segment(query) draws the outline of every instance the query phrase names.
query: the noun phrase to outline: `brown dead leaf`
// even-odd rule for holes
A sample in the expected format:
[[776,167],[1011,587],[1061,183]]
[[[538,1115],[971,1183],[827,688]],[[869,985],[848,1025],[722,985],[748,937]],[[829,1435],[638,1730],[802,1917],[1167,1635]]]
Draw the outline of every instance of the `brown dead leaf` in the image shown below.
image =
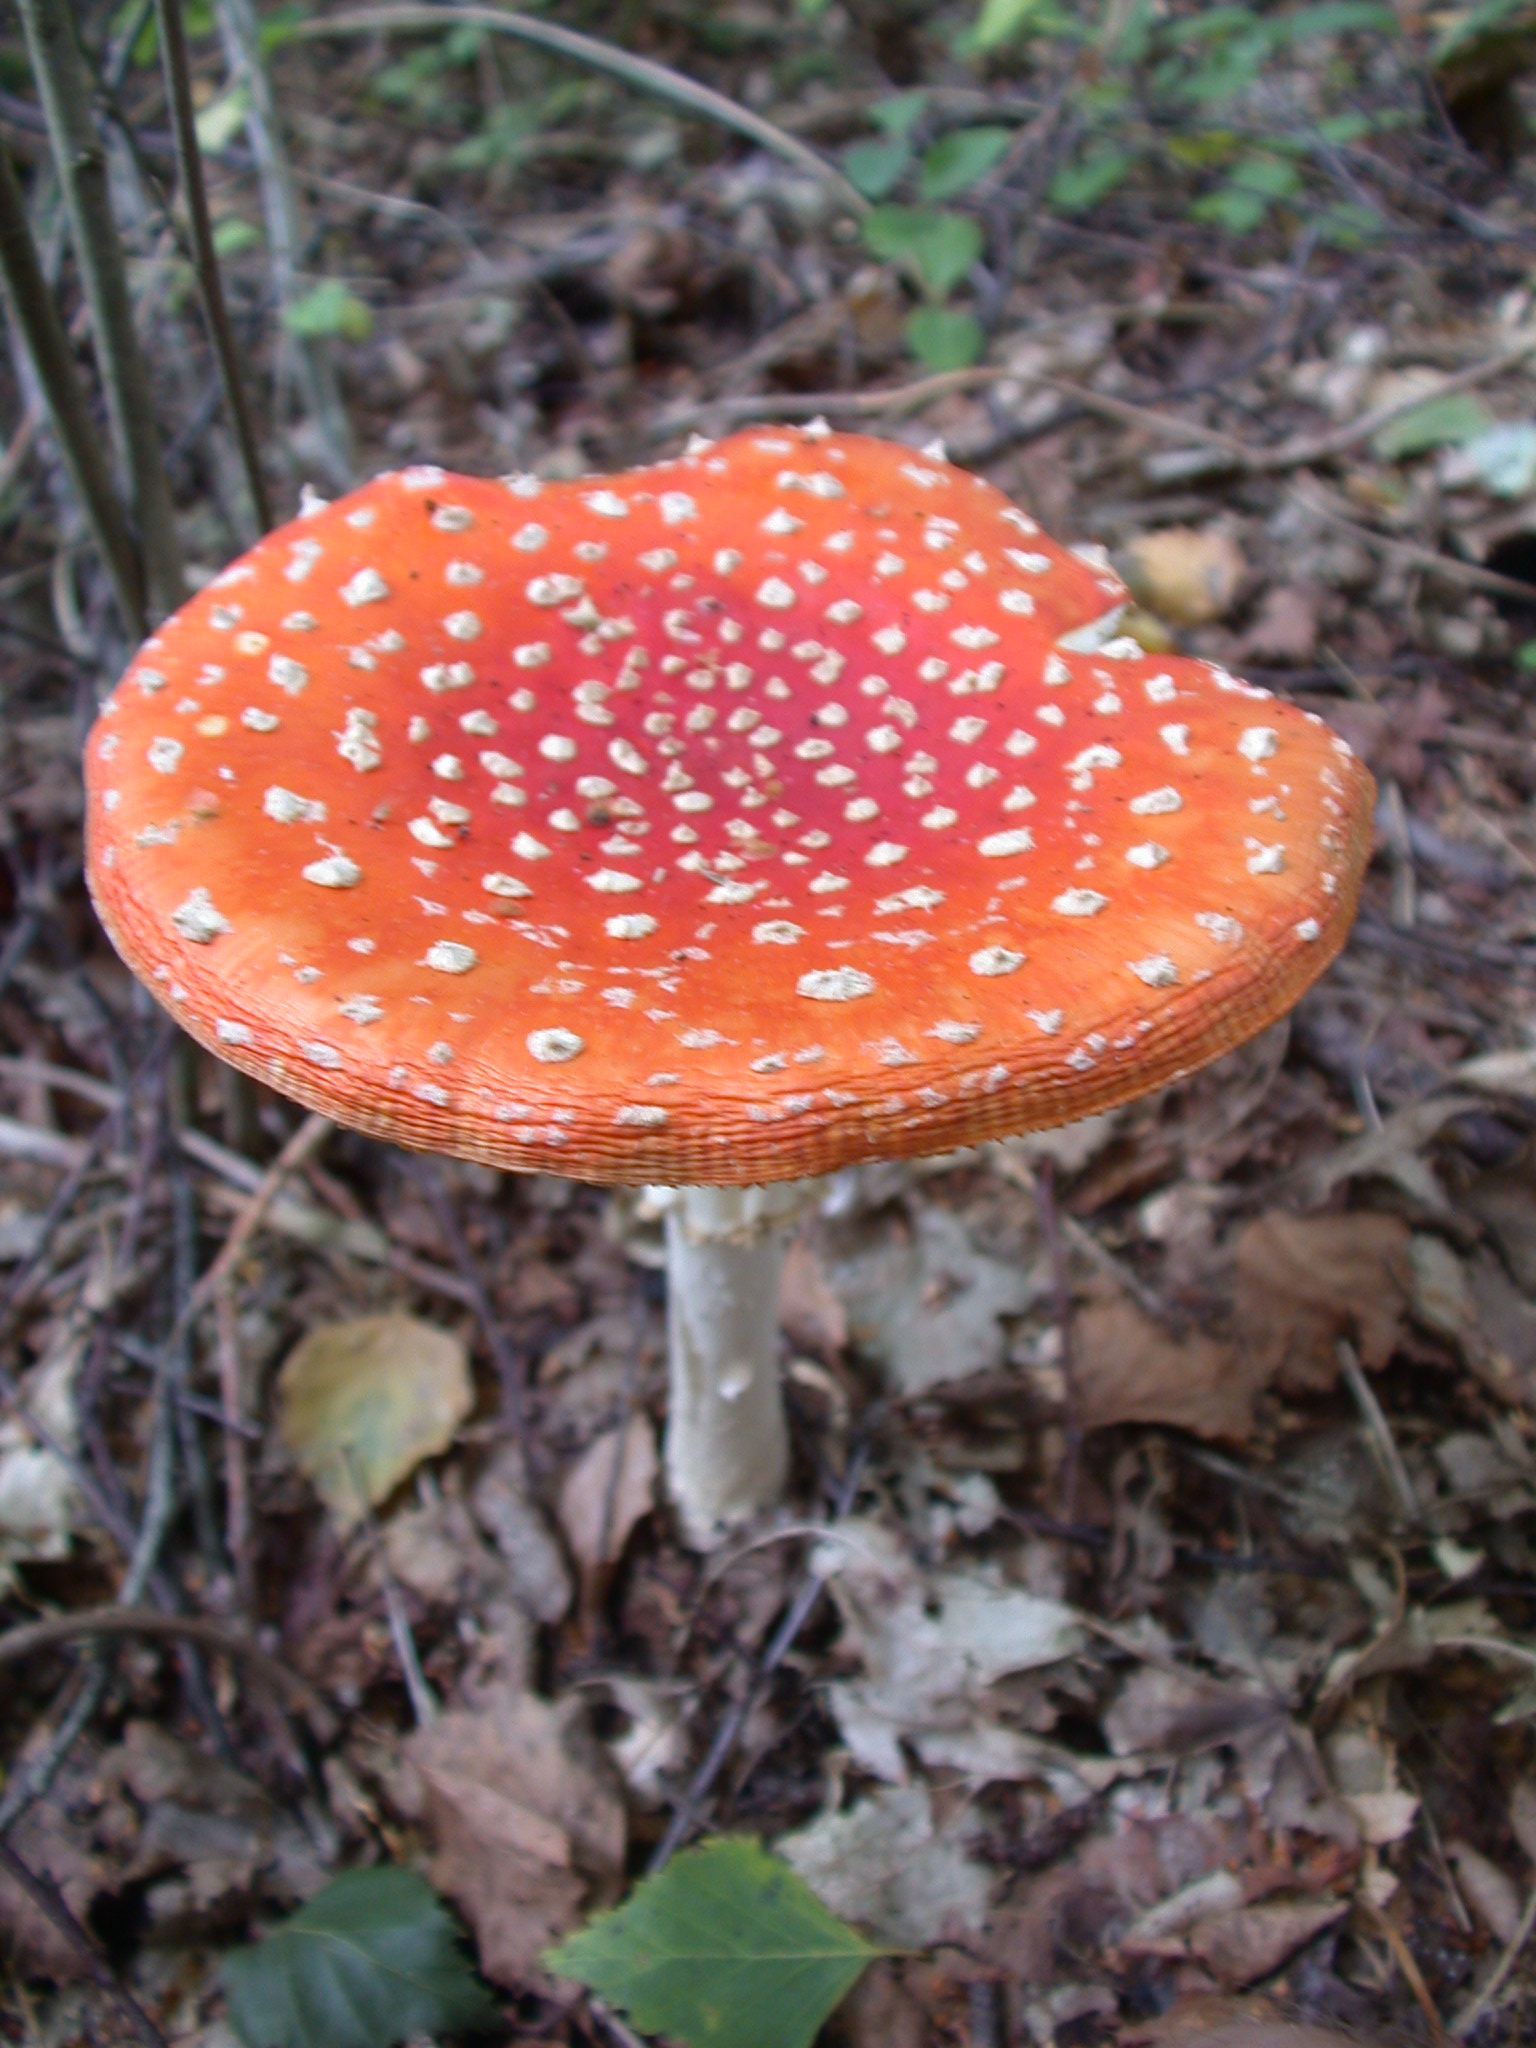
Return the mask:
[[594,1746],[585,1739],[574,1704],[553,1705],[504,1687],[491,1694],[480,1712],[451,1711],[409,1737],[404,1754],[420,1780],[421,1810],[436,1848],[430,1871],[433,1882],[456,1902],[476,1934],[482,1968],[492,1980],[505,1985],[524,1983],[536,1971],[538,1957],[594,1906],[604,1904],[617,1889],[625,1847],[625,1811]]
[[1123,1756],[1151,1753],[1174,1753],[1227,1739],[1277,1717],[1276,1704],[1264,1693],[1156,1665],[1143,1665],[1133,1673],[1102,1718],[1103,1731],[1113,1754]]
[[[80,1830],[46,1799],[24,1814],[8,1836],[9,1845],[34,1874],[56,1886],[78,1920],[86,1921],[93,1897],[108,1884],[107,1868],[94,1857]],[[83,1974],[79,1952],[58,1932],[53,1923],[8,1876],[0,1872],[0,1957],[13,1952],[27,1974],[37,1974],[61,1983],[77,1981]]]
[[1213,1918],[1194,1930],[1188,1941],[1189,1953],[1220,1983],[1237,1990],[1271,1975],[1300,1947],[1347,1915],[1348,1901],[1267,1902]]
[[1279,585],[1268,590],[1253,621],[1240,638],[1238,653],[1243,660],[1279,666],[1301,666],[1310,662],[1316,647],[1319,625],[1319,592],[1303,585]]
[[1372,2048],[1372,2044],[1357,2035],[1346,2036],[1322,2028],[1293,2024],[1275,2017],[1270,2001],[1207,1995],[1185,2000],[1164,2016],[1133,2024],[1119,2036],[1120,2048]]
[[1139,604],[1171,623],[1188,626],[1207,624],[1224,617],[1230,611],[1248,567],[1238,543],[1225,531],[1171,527],[1137,537],[1118,555],[1116,564]]
[[848,1316],[843,1304],[831,1285],[817,1253],[802,1237],[792,1242],[786,1255],[780,1283],[780,1322],[793,1348],[830,1364],[848,1343]]
[[559,1494],[559,1520],[573,1555],[586,1575],[618,1560],[635,1526],[654,1506],[658,1461],[654,1430],[646,1415],[633,1414],[624,1430],[609,1430],[595,1439],[566,1475]]
[[1274,1381],[1288,1391],[1327,1389],[1337,1377],[1336,1342],[1342,1336],[1354,1342],[1366,1367],[1378,1371],[1389,1360],[1404,1327],[1410,1288],[1408,1227],[1397,1217],[1367,1213],[1299,1217],[1276,1211],[1261,1217],[1241,1231],[1235,1245],[1237,1319],[1254,1366],[1265,1384]]
[[1197,1332],[1173,1337],[1125,1297],[1093,1301],[1081,1310],[1074,1324],[1073,1387],[1082,1428],[1092,1430],[1127,1422],[1158,1423],[1189,1430],[1203,1437],[1242,1439],[1251,1434],[1254,1424],[1254,1400],[1264,1383],[1263,1376],[1250,1370],[1250,1357]]

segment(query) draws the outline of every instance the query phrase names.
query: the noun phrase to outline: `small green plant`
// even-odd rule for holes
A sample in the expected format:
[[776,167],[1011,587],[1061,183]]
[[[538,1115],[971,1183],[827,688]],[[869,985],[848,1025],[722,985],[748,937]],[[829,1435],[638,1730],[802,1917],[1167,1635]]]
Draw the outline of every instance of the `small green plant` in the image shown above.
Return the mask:
[[665,2035],[691,2048],[809,2048],[822,2024],[871,1962],[884,1952],[832,1915],[791,1868],[752,1839],[723,1838],[677,1855],[659,1874],[640,1883],[621,1907],[599,1917],[542,1959],[552,1972],[585,1985],[645,2032]]
[[302,338],[338,337],[352,341],[364,341],[372,331],[373,317],[367,304],[353,294],[339,279],[329,278],[321,281],[289,305],[282,314],[283,324],[289,333]]
[[[1069,113],[1070,153],[1056,166],[1047,186],[1047,202],[1060,213],[1084,214],[1101,205],[1145,167],[1165,190],[1184,188],[1187,216],[1233,237],[1251,236],[1279,218],[1307,216],[1323,240],[1351,247],[1381,232],[1383,220],[1340,175],[1340,153],[1414,117],[1400,105],[1361,106],[1362,81],[1384,41],[1402,35],[1395,11],[1376,0],[1319,0],[1285,9],[1244,4],[1170,5],[1162,0],[1107,0],[1098,19],[1050,0],[982,0],[959,44],[964,55],[992,64],[1023,60],[1038,80],[1052,80]],[[1277,123],[1276,106],[1293,110]]]
[[344,1873],[255,1945],[227,1955],[221,1970],[231,2024],[247,2048],[392,2048],[414,2036],[466,2032],[492,2023],[497,2007],[461,1948],[458,1926],[425,1879],[405,1868],[386,1866]]
[[[875,204],[863,220],[863,238],[870,253],[898,265],[926,301],[909,315],[905,332],[912,354],[936,371],[965,367],[977,361],[984,347],[984,332],[973,314],[948,303],[982,254],[985,239],[976,218],[944,204],[968,192],[1003,162],[1014,132],[998,125],[981,125],[949,132],[920,146],[915,138],[927,111],[927,94],[914,90],[877,103],[870,115],[881,136],[853,143],[842,153],[842,168],[852,184]],[[896,203],[891,197],[906,185],[919,204]]]

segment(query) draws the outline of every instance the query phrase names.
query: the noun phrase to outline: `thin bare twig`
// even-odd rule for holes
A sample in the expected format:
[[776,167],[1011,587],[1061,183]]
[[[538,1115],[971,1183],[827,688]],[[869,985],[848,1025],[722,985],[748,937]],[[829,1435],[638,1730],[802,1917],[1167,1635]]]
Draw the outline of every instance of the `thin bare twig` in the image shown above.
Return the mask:
[[259,529],[266,532],[273,522],[252,419],[235,349],[215,246],[193,108],[190,69],[180,0],[155,0],[155,12],[178,170],[192,245],[194,274],[219,373],[221,387]]
[[17,0],[90,315],[98,363],[119,456],[126,474],[143,562],[149,609],[157,618],[176,608],[185,594],[180,548],[145,364],[136,335],[122,247],[110,207],[104,150],[92,117],[89,79],[76,37],[73,11],[61,0]]
[[83,1609],[18,1626],[0,1634],[0,1668],[81,1640],[156,1640],[185,1644],[243,1663],[306,1714],[320,1740],[333,1739],[337,1725],[335,1714],[312,1686],[287,1664],[269,1654],[244,1633],[211,1619],[137,1608],[109,1606]]
[[129,1991],[64,1900],[56,1885],[36,1874],[4,1840],[0,1838],[0,1869],[22,1890],[80,1958],[90,1979],[113,2001],[145,2048],[170,2048],[166,2037]]
[[[675,1807],[667,1829],[646,1867],[649,1876],[662,1870],[698,1824],[706,1801],[765,1685],[783,1661],[821,1597],[827,1579],[823,1573],[812,1567],[806,1574],[740,1694],[723,1719],[703,1759]],[[868,1460],[870,1433],[879,1411],[865,1417],[864,1437],[851,1456],[825,1529],[830,1529],[849,1513],[858,1492]]]
[[0,145],[0,273],[4,278],[8,304],[47,407],[55,441],[83,514],[105,565],[125,628],[134,639],[141,639],[146,629],[142,572],[136,549],[74,367],[72,351],[30,233],[23,196],[4,147]]

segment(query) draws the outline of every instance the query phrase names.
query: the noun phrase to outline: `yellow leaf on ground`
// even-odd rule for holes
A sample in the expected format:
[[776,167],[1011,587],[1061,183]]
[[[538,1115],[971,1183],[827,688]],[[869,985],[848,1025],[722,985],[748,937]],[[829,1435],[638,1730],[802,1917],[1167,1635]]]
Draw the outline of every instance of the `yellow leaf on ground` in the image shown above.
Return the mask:
[[473,1391],[464,1346],[455,1336],[404,1315],[383,1315],[321,1326],[302,1339],[285,1361],[278,1379],[279,1427],[284,1444],[341,1526],[352,1524],[362,1512],[359,1491],[368,1505],[378,1505],[420,1462],[445,1450],[473,1406]]

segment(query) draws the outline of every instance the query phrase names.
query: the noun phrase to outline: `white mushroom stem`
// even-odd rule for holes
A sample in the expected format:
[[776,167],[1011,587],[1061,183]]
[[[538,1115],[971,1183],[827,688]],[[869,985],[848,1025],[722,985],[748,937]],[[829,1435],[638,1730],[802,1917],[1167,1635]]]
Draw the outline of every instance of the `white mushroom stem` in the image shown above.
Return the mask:
[[670,1389],[665,1461],[669,1486],[688,1542],[709,1549],[728,1530],[774,1502],[783,1490],[788,1464],[788,1440],[777,1355],[780,1277],[794,1217],[818,1183],[802,1182],[763,1188],[688,1187],[651,1192],[666,1204]]

